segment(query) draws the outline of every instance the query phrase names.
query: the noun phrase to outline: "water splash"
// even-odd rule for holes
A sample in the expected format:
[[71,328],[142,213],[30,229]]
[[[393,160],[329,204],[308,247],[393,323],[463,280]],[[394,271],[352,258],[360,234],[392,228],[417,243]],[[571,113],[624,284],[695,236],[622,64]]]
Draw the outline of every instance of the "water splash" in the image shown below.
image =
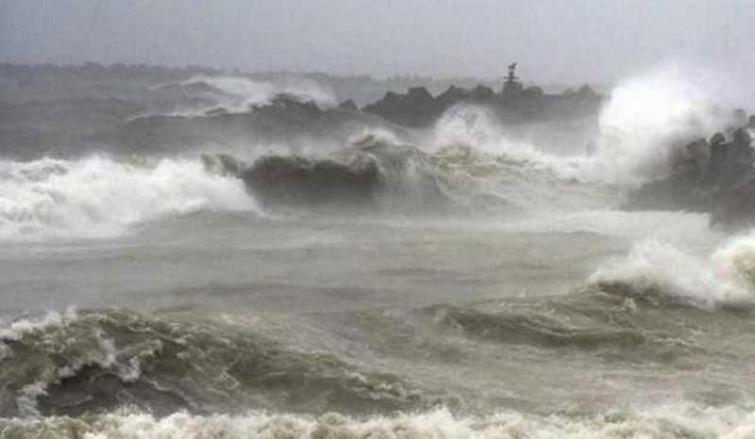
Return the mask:
[[119,162],[101,155],[78,160],[43,159],[26,163],[8,161],[0,162],[0,240],[34,240],[52,238],[103,238],[121,235],[132,226],[175,215],[184,214],[206,209],[256,211],[256,205],[246,192],[242,183],[236,179],[208,173],[198,160],[178,159],[164,159],[152,164],[135,164]]

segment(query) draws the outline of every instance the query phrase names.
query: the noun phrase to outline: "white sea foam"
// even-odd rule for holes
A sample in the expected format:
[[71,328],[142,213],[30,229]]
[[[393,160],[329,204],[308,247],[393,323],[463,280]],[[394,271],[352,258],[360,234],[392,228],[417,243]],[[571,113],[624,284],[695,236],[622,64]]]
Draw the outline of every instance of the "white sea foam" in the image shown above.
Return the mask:
[[50,327],[58,327],[62,326],[66,323],[77,318],[77,312],[74,307],[70,307],[62,314],[56,311],[51,311],[38,318],[25,318],[14,321],[6,325],[0,320],[0,341],[18,341],[26,334],[36,331],[43,330]]
[[460,105],[452,107],[436,122],[431,143],[435,149],[454,144],[469,145],[482,152],[508,158],[530,164],[534,169],[548,169],[560,178],[630,187],[652,179],[666,177],[670,169],[670,159],[675,150],[702,136],[708,137],[732,123],[732,115],[717,108],[705,77],[687,75],[679,66],[674,65],[656,69],[620,82],[611,92],[600,113],[595,141],[597,148],[594,154],[558,155],[549,152],[552,145],[535,145],[512,139],[504,125],[498,124],[488,110],[474,105]]
[[307,101],[312,101],[320,105],[329,106],[335,104],[335,98],[325,88],[314,81],[300,78],[278,83],[263,81],[256,81],[245,77],[223,76],[206,76],[202,77],[195,77],[187,82],[203,81],[213,87],[217,88],[226,93],[240,98],[245,105],[267,103],[275,94],[283,93],[295,96]]
[[[247,112],[252,105],[261,105],[269,103],[273,97],[279,94],[285,94],[297,97],[303,101],[311,101],[323,107],[328,107],[336,105],[336,100],[326,88],[314,81],[302,78],[289,78],[284,81],[273,82],[253,80],[247,77],[239,76],[218,76],[198,75],[177,84],[188,87],[197,84],[202,84],[212,87],[205,91],[196,92],[201,97],[209,98],[215,102],[213,105],[187,110],[179,110],[169,113],[169,115],[196,116],[203,115],[208,111],[220,107],[230,112]],[[174,87],[176,83],[166,84]]]
[[534,170],[546,170],[563,179],[571,179],[580,178],[580,172],[587,158],[582,156],[564,157],[548,153],[544,149],[522,141],[514,140],[506,133],[506,129],[495,121],[495,117],[487,109],[473,105],[462,104],[452,107],[436,122],[430,142],[431,148],[436,151],[448,146],[461,145],[472,147],[478,152],[495,157],[502,157],[529,167]]
[[590,282],[596,284],[620,284],[635,294],[656,296],[655,298],[685,303],[707,309],[714,309],[719,307],[748,306],[755,305],[755,231],[745,235],[731,238],[708,256],[697,256],[683,251],[671,244],[655,240],[646,240],[635,245],[626,257],[610,261],[596,271],[590,278]]
[[284,415],[254,412],[241,416],[216,415],[200,416],[178,413],[162,418],[156,418],[150,415],[123,412],[91,417],[86,421],[67,418],[50,418],[34,421],[14,419],[1,421],[4,432],[45,433],[45,437],[69,437],[72,431],[87,439],[121,438],[125,439],[150,437],[170,439],[175,438],[189,439],[215,437],[234,438],[364,438],[371,437],[403,439],[424,438],[499,438],[503,439],[526,438],[541,439],[574,438],[664,438],[715,437],[730,439],[751,438],[755,433],[755,411],[750,407],[723,407],[713,408],[681,403],[653,408],[611,412],[589,416],[572,416],[562,415],[540,416],[510,411],[479,417],[456,416],[442,408],[423,413],[399,414],[389,417],[374,417],[358,419],[331,413],[316,417],[301,415]]
[[624,81],[612,90],[610,98],[602,110],[600,116],[600,132],[595,160],[602,178],[625,183],[636,182],[666,176],[669,169],[669,159],[674,149],[700,136],[708,136],[730,122],[729,114],[721,114],[716,111],[709,84],[704,84],[704,78],[687,74],[678,66],[672,65],[657,69]]
[[257,210],[255,203],[246,192],[241,180],[207,173],[198,160],[164,159],[151,165],[122,163],[106,157],[97,156],[74,161],[46,159],[25,163],[0,161],[0,240],[35,240],[53,238],[96,238],[117,236],[127,231],[129,227],[169,216],[207,209],[226,210]]
[[[78,332],[76,327],[81,321],[75,307],[70,307],[63,313],[52,311],[35,318],[23,318],[4,325],[0,320],[0,361],[8,355],[13,355],[8,343],[21,341],[26,337],[40,337],[34,343],[38,346],[55,346],[55,353],[68,360],[61,366],[43,367],[38,364],[36,381],[25,385],[16,392],[16,405],[22,417],[40,418],[37,404],[37,398],[46,394],[49,385],[74,376],[86,365],[96,365],[104,369],[111,369],[123,382],[134,382],[141,377],[140,356],[132,356],[128,362],[119,362],[119,352],[114,341],[101,329],[95,329],[91,335],[83,335]],[[150,355],[162,346],[158,343],[152,346],[147,346],[141,355]],[[80,350],[81,345],[89,345],[89,349]]]

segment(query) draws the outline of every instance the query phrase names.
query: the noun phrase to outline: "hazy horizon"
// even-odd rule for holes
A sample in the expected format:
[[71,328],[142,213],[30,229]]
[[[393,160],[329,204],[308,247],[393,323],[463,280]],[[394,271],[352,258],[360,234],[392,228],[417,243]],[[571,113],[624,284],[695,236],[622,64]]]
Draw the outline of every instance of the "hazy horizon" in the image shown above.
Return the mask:
[[105,3],[92,0],[66,0],[50,3],[0,0],[0,61],[25,64],[53,63],[58,64],[117,63],[177,66],[204,65],[225,70],[319,72],[345,76],[364,75],[383,77],[416,75],[437,78],[495,78],[504,73],[508,62],[518,61],[522,75],[532,81],[549,84],[580,83],[609,84],[634,73],[671,63],[723,73],[734,82],[744,81],[755,69],[748,42],[755,37],[755,16],[745,0],[716,2],[672,0],[658,4],[648,1],[606,3],[594,0],[570,2],[541,1],[536,5],[480,0],[465,2],[419,0],[373,4],[362,1],[347,2],[320,0],[281,5],[268,0],[247,1],[233,0],[212,4],[191,4],[170,0],[155,3],[142,1]]
[[[750,77],[754,74],[755,0],[380,0],[214,0],[0,0],[0,437],[177,439],[324,438],[749,438],[755,437],[755,93]],[[513,61],[520,83],[504,78]],[[102,69],[85,63],[139,67]]]

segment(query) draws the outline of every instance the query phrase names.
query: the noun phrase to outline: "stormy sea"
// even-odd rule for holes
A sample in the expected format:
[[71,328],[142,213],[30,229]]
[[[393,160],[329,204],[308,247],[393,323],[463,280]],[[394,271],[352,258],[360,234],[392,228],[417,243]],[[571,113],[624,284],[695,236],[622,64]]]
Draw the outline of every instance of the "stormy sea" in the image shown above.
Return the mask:
[[[120,66],[32,67],[1,65],[0,88],[0,438],[564,438],[755,438],[755,236],[738,216],[742,202],[714,205],[726,190],[710,182],[685,192],[691,178],[711,179],[715,152],[706,140],[719,131],[734,146],[748,134],[746,115],[725,106],[677,68],[642,73],[600,93],[587,87],[553,91],[521,84],[512,71],[505,83],[470,85],[392,83],[378,80],[282,75],[268,77],[195,70]],[[688,156],[697,138],[710,153]]]

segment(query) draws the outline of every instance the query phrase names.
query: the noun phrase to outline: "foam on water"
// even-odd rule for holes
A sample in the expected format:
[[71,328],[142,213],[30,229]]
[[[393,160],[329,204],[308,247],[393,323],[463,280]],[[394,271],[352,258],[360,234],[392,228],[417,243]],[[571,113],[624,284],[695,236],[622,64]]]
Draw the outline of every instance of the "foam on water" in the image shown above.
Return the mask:
[[56,311],[50,311],[40,318],[34,319],[29,319],[25,318],[13,321],[7,325],[0,319],[0,342],[5,341],[19,341],[25,334],[45,329],[51,327],[61,327],[66,321],[70,321],[77,318],[76,308],[71,307],[62,314]]
[[489,110],[478,106],[464,104],[451,107],[436,123],[429,143],[431,149],[436,151],[448,146],[461,145],[472,147],[477,152],[495,157],[504,157],[508,159],[528,166],[534,170],[545,170],[562,179],[576,179],[580,177],[580,171],[586,158],[581,156],[563,157],[548,153],[544,148],[540,148],[522,141],[512,140],[506,133],[506,129],[496,122]]
[[166,439],[179,438],[187,439],[212,437],[237,438],[360,438],[370,437],[411,439],[416,438],[539,438],[545,439],[568,438],[662,438],[716,437],[731,439],[751,438],[755,433],[755,410],[751,407],[725,407],[713,408],[681,403],[676,405],[582,416],[555,415],[540,416],[511,411],[506,411],[486,416],[456,416],[444,408],[422,413],[407,413],[384,417],[380,416],[360,419],[329,413],[318,417],[254,412],[239,416],[220,415],[200,416],[178,413],[162,418],[156,418],[148,414],[122,412],[80,419],[53,417],[42,420],[0,420],[2,431],[10,434],[42,434],[46,437],[83,437],[88,439],[157,437]]
[[752,306],[755,301],[755,231],[748,234],[731,238],[707,256],[699,256],[685,252],[671,244],[653,239],[643,241],[635,245],[626,257],[610,261],[598,269],[589,280],[592,284],[621,286],[629,294],[696,306],[705,309],[715,309],[721,307],[731,307]]
[[57,238],[101,238],[118,236],[127,231],[131,226],[174,215],[179,215],[206,209],[256,211],[256,207],[239,180],[208,173],[198,160],[178,159],[164,159],[151,165],[122,163],[103,156],[96,156],[78,160],[65,160],[43,159],[27,163],[0,161],[0,240],[6,241]]

